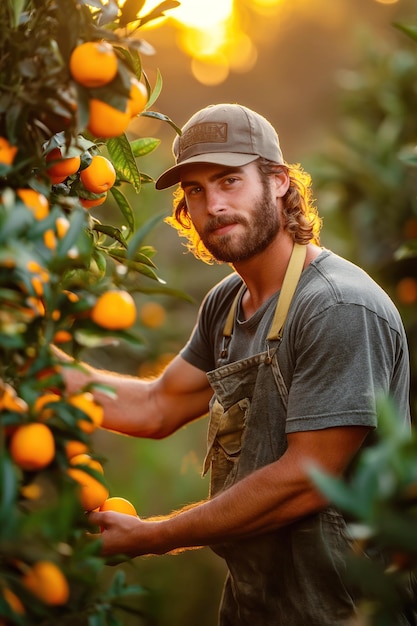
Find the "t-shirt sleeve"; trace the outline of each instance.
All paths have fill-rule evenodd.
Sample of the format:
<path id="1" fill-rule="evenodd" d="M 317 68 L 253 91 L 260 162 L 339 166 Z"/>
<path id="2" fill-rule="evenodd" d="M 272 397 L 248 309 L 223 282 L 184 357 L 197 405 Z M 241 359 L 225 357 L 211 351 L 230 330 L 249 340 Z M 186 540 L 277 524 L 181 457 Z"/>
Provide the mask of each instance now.
<path id="1" fill-rule="evenodd" d="M 310 320 L 297 334 L 295 341 L 295 369 L 290 387 L 287 418 L 287 432 L 292 432 L 348 425 L 362 425 L 374 428 L 377 424 L 376 398 L 381 391 L 388 389 L 399 336 L 386 320 L 379 318 L 377 314 L 360 305 L 339 303 L 331 306 Z"/>

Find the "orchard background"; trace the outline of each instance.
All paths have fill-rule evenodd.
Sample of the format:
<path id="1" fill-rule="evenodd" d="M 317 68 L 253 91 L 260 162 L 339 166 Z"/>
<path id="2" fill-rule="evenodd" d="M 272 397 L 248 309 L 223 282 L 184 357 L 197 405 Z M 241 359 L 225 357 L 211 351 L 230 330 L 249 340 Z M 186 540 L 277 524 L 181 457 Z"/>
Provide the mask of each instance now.
<path id="1" fill-rule="evenodd" d="M 99 546 L 88 538 L 85 510 L 108 495 L 129 498 L 141 516 L 160 514 L 206 496 L 208 483 L 199 476 L 205 445 L 205 422 L 195 423 L 165 441 L 139 441 L 100 430 L 101 412 L 87 387 L 76 397 L 68 397 L 50 343 L 99 366 L 133 374 L 153 375 L 186 341 L 204 292 L 230 269 L 226 266 L 206 266 L 183 253 L 175 232 L 161 222 L 171 209 L 171 191 L 155 193 L 152 180 L 171 163 L 170 145 L 179 127 L 195 110 L 211 102 L 238 101 L 262 112 L 277 126 L 287 161 L 301 163 L 312 172 L 319 211 L 324 215 L 323 244 L 359 263 L 384 285 L 401 310 L 409 337 L 412 367 L 412 410 L 416 415 L 417 317 L 415 122 L 417 66 L 413 2 L 368 0 L 245 0 L 218 4 L 233 11 L 222 24 L 224 39 L 218 50 L 206 51 L 218 28 L 212 21 L 218 2 L 201 0 L 176 2 L 41 0 L 7 0 L 0 6 L 0 424 L 0 620 L 7 624 L 85 624 L 214 625 L 224 574 L 223 564 L 207 550 L 135 561 L 109 567 L 99 555 Z M 362 562 L 352 565 L 356 578 L 374 582 L 368 590 L 372 602 L 363 610 L 367 620 L 382 626 L 399 600 L 395 585 L 415 567 L 416 554 L 414 505 L 417 450 L 415 441 L 397 437 L 391 410 L 382 406 L 381 415 L 385 428 L 379 452 L 360 466 L 352 492 L 318 475 L 321 487 L 360 521 L 358 539 L 380 538 L 387 542 L 395 557 L 391 572 L 368 571 Z M 196 4 L 206 11 L 206 31 L 190 19 Z"/>

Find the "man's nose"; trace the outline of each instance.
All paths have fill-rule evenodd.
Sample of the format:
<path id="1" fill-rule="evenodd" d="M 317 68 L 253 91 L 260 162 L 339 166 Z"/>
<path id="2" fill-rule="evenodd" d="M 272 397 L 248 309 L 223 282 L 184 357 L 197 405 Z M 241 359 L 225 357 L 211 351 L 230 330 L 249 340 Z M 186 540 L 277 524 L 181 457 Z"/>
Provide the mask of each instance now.
<path id="1" fill-rule="evenodd" d="M 217 215 L 218 213 L 225 212 L 226 208 L 222 194 L 218 190 L 214 189 L 206 189 L 206 206 L 207 212 L 211 215 Z"/>

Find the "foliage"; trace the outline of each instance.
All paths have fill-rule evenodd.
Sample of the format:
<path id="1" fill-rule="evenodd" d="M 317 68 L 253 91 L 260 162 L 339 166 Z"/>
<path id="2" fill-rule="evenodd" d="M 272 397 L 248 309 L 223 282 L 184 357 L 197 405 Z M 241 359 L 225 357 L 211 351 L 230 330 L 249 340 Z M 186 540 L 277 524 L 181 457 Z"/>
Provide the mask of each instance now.
<path id="1" fill-rule="evenodd" d="M 414 348 L 417 340 L 417 188 L 415 142 L 417 134 L 417 92 L 415 88 L 417 77 L 416 48 L 402 34 L 394 49 L 386 41 L 379 41 L 374 34 L 366 37 L 361 64 L 357 70 L 342 73 L 341 82 L 341 115 L 336 129 L 322 151 L 314 158 L 310 168 L 320 200 L 320 208 L 327 231 L 348 257 L 365 267 L 387 290 L 399 306 L 407 331 L 411 353 L 413 411 L 417 413 L 417 353 Z"/>
<path id="2" fill-rule="evenodd" d="M 311 474 L 317 485 L 330 501 L 346 513 L 353 521 L 350 527 L 355 544 L 348 568 L 348 575 L 363 592 L 367 601 L 362 607 L 363 612 L 374 626 L 387 626 L 395 622 L 395 615 L 401 609 L 405 614 L 417 609 L 417 600 L 406 595 L 410 580 L 414 581 L 414 594 L 417 590 L 417 543 L 415 530 L 417 519 L 417 432 L 398 429 L 399 418 L 390 402 L 380 401 L 378 419 L 378 441 L 362 452 L 348 483 L 324 474 L 317 468 L 311 470 Z M 383 549 L 384 559 L 370 561 L 366 553 Z"/>
<path id="3" fill-rule="evenodd" d="M 312 170 L 320 193 L 325 220 L 336 235 L 347 240 L 346 254 L 363 265 L 382 282 L 396 300 L 403 316 L 409 340 L 411 363 L 411 392 L 412 410 L 417 411 L 416 381 L 417 377 L 417 354 L 415 349 L 417 336 L 417 190 L 415 140 L 417 129 L 415 111 L 417 104 L 417 69 L 415 45 L 402 37 L 394 50 L 373 36 L 368 42 L 365 60 L 357 71 L 345 74 L 342 95 L 342 115 L 336 136 L 332 138 L 326 154 L 322 154 L 313 164 Z M 417 434 L 414 424 L 410 430 L 399 430 L 400 417 L 387 399 L 379 403 L 376 443 L 362 450 L 348 478 L 336 479 L 324 474 L 315 467 L 311 471 L 313 480 L 330 501 L 347 514 L 354 542 L 353 551 L 349 558 L 347 574 L 351 582 L 359 587 L 364 599 L 361 609 L 361 619 L 371 626 L 391 626 L 400 610 L 414 623 L 417 610 L 417 549 L 416 536 Z M 398 29 L 417 42 L 417 30 L 414 24 L 396 24 Z M 364 552 L 383 557 L 370 560 Z"/>
<path id="4" fill-rule="evenodd" d="M 137 584 L 127 584 L 119 571 L 108 589 L 102 590 L 100 574 L 106 561 L 99 555 L 99 542 L 88 538 L 89 523 L 79 502 L 77 484 L 67 475 L 70 462 L 65 447 L 70 440 L 83 442 L 94 459 L 92 434 L 79 424 L 90 417 L 71 403 L 52 344 L 64 340 L 65 350 L 76 356 L 80 349 L 120 341 L 141 344 L 141 339 L 133 329 L 112 332 L 93 323 L 90 314 L 98 297 L 112 287 L 132 292 L 155 292 L 184 296 L 166 286 L 152 260 L 155 250 L 143 242 L 160 217 L 139 224 L 122 187 L 127 185 L 139 193 L 142 185 L 153 181 L 150 176 L 140 171 L 137 160 L 157 148 L 159 140 L 145 137 L 130 142 L 125 133 L 110 139 L 93 136 L 87 131 L 90 99 L 97 98 L 122 111 L 127 109 L 133 75 L 147 85 L 148 103 L 140 115 L 158 118 L 176 127 L 165 115 L 149 110 L 161 91 L 162 81 L 159 75 L 153 90 L 142 67 L 141 55 L 153 52 L 148 44 L 136 36 L 139 27 L 179 4 L 175 0 L 162 2 L 151 14 L 140 16 L 144 1 L 127 1 L 121 9 L 115 0 L 5 0 L 0 7 L 0 136 L 12 149 L 13 157 L 0 163 L 0 622 L 10 624 L 71 624 L 95 626 L 121 624 L 118 615 L 121 609 L 135 613 L 140 623 L 148 621 L 141 608 L 126 605 L 125 599 L 143 592 Z M 95 198 L 80 182 L 80 171 L 89 165 L 94 155 L 103 153 L 113 164 L 117 177 L 111 193 L 124 221 L 122 228 L 103 223 L 81 205 L 80 199 Z M 117 55 L 118 75 L 108 84 L 91 90 L 74 81 L 68 69 L 71 51 L 84 41 L 109 41 Z M 23 470 L 13 459 L 8 446 L 19 425 L 44 420 L 54 436 L 55 454 L 52 463 L 36 471 Z M 57 564 L 70 583 L 70 598 L 63 606 L 49 606 L 31 594 L 23 585 L 23 575 L 31 565 L 42 558 Z M 54 185 L 48 176 L 46 155 L 57 146 L 65 157 L 81 155 L 81 170 Z M 3 595 L 8 588 L 23 601 L 23 612 L 14 612 Z M 47 415 L 39 410 L 38 400 L 51 393 Z M 35 205 L 28 201 L 21 189 L 34 193 Z M 105 484 L 105 478 L 86 467 L 86 471 Z"/>

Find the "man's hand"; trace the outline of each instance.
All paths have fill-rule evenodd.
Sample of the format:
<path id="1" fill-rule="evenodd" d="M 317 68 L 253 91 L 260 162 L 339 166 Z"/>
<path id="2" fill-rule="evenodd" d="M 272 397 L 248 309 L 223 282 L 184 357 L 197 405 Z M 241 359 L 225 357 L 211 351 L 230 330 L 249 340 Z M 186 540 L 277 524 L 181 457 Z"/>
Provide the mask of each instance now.
<path id="1" fill-rule="evenodd" d="M 142 552 L 140 544 L 141 530 L 147 523 L 142 521 L 139 517 L 112 511 L 106 511 L 104 512 L 93 512 L 89 513 L 88 517 L 91 524 L 100 528 L 101 534 L 93 537 L 102 539 L 102 555 L 106 556 L 125 555 L 130 558 L 149 553 L 144 545 Z"/>

